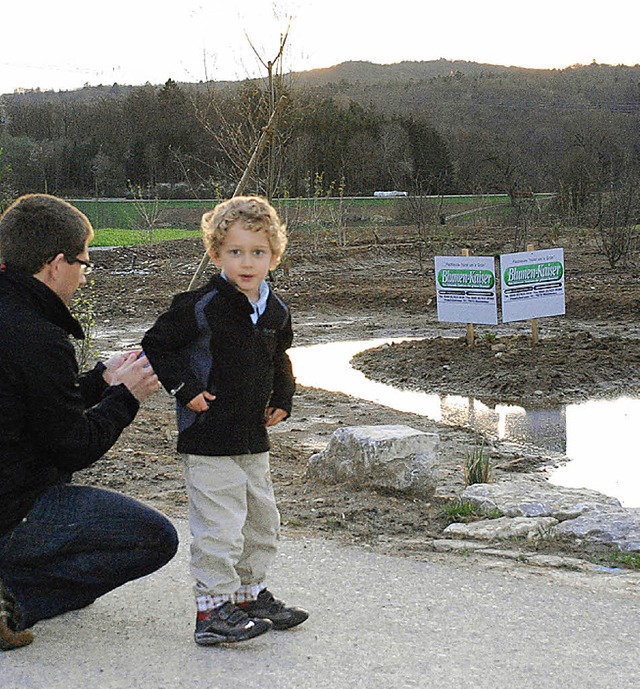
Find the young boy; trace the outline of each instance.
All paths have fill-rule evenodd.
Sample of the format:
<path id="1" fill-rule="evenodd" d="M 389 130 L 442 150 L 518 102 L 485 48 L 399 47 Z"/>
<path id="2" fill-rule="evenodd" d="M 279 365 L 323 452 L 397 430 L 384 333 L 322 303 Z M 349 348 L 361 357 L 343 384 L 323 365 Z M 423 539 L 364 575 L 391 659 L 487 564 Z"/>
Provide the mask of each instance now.
<path id="1" fill-rule="evenodd" d="M 184 460 L 192 532 L 191 563 L 197 607 L 195 642 L 204 645 L 247 640 L 273 629 L 287 629 L 305 621 L 309 613 L 299 608 L 289 607 L 273 597 L 263 582 L 275 556 L 280 521 L 270 477 L 268 428 L 289 417 L 295 385 L 287 350 L 293 338 L 289 309 L 270 289 L 264 278 L 278 265 L 286 246 L 287 236 L 274 208 L 263 198 L 237 195 L 202 216 L 203 239 L 210 259 L 221 271 L 205 287 L 176 295 L 169 310 L 161 315 L 143 339 L 142 346 L 161 383 L 177 399 L 178 449 Z"/>

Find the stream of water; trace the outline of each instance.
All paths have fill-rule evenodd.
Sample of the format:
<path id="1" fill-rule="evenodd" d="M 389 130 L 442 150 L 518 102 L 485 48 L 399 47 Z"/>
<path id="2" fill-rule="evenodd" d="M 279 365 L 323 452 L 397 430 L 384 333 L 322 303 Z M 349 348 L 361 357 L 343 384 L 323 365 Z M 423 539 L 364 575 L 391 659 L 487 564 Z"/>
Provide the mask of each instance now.
<path id="1" fill-rule="evenodd" d="M 298 384 L 346 394 L 404 412 L 416 413 L 442 423 L 470 426 L 504 440 L 525 441 L 566 455 L 570 460 L 552 472 L 550 482 L 561 486 L 590 488 L 615 497 L 626 507 L 640 507 L 640 465 L 635 448 L 635 434 L 640 426 L 640 400 L 625 397 L 614 400 L 595 400 L 544 410 L 528 410 L 520 406 L 498 405 L 492 408 L 472 398 L 427 393 L 401 389 L 371 380 L 350 365 L 351 358 L 360 351 L 409 338 L 396 338 L 359 341 L 344 341 L 293 348 L 289 350 Z"/>

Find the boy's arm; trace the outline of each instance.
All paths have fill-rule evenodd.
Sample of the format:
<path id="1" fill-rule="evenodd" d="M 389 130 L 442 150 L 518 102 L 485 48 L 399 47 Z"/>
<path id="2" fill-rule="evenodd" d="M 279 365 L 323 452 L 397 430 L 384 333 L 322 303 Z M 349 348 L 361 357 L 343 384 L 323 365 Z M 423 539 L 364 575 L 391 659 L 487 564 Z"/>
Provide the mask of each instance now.
<path id="1" fill-rule="evenodd" d="M 274 380 L 273 389 L 269 404 L 269 408 L 285 410 L 287 416 L 291 414 L 293 396 L 295 392 L 296 387 L 290 359 L 287 353 L 287 349 L 291 346 L 293 339 L 293 333 L 290 316 L 283 327 L 278 333 L 278 341 L 276 351 L 274 358 Z"/>
<path id="2" fill-rule="evenodd" d="M 265 427 L 270 427 L 274 426 L 288 418 L 289 414 L 286 410 L 271 407 L 267 407 L 265 414 Z"/>
<path id="3" fill-rule="evenodd" d="M 175 297 L 168 311 L 160 315 L 155 324 L 147 331 L 142 341 L 142 348 L 160 381 L 167 391 L 185 405 L 202 392 L 202 385 L 192 372 L 189 345 L 198 337 L 198 326 L 190 293 L 184 293 Z"/>

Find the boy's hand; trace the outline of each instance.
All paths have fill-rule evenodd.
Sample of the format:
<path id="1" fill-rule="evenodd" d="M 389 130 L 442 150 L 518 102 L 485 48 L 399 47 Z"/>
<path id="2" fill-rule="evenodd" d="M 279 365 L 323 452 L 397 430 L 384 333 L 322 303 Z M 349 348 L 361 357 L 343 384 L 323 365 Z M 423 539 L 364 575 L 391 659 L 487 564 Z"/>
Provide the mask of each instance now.
<path id="1" fill-rule="evenodd" d="M 201 413 L 206 412 L 209 408 L 209 402 L 216 399 L 215 395 L 212 395 L 209 391 L 204 391 L 196 396 L 186 405 L 188 409 L 197 413 Z"/>
<path id="2" fill-rule="evenodd" d="M 287 418 L 288 415 L 286 411 L 281 409 L 272 407 L 268 407 L 265 411 L 265 427 L 275 426 L 282 421 Z"/>

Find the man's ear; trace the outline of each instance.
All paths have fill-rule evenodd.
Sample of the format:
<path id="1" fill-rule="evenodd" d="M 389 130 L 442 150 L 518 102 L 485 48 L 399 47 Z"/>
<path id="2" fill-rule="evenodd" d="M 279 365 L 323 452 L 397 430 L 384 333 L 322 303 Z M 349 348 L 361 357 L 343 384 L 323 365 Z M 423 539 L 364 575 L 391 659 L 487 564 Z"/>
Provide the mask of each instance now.
<path id="1" fill-rule="evenodd" d="M 62 262 L 66 260 L 63 253 L 60 253 L 52 259 L 46 262 L 34 276 L 35 277 L 48 284 L 54 279 Z"/>
<path id="2" fill-rule="evenodd" d="M 64 253 L 58 253 L 53 259 L 48 262 L 48 264 L 56 268 L 63 262 L 66 262 L 66 259 Z"/>

